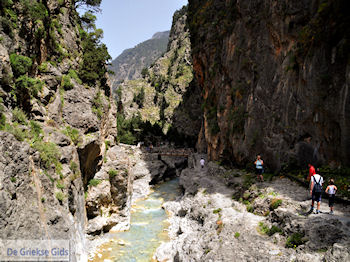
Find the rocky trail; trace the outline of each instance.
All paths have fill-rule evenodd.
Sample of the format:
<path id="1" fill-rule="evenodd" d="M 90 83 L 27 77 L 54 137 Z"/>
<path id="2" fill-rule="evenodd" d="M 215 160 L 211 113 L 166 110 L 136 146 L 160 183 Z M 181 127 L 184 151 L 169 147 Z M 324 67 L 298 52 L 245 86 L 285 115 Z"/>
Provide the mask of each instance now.
<path id="1" fill-rule="evenodd" d="M 111 66 L 120 69 L 114 77 L 111 73 L 109 47 L 103 43 L 103 30 L 96 26 L 97 13 L 106 9 L 101 0 L 0 0 L 0 240 L 24 240 L 28 248 L 34 248 L 34 240 L 40 240 L 43 245 L 52 240 L 67 240 L 71 261 L 121 261 L 112 246 L 130 256 L 141 250 L 143 244 L 153 242 L 136 260 L 128 257 L 123 261 L 150 261 L 285 261 L 350 261 L 350 204 L 335 203 L 335 215 L 329 214 L 328 199 L 321 203 L 321 214 L 307 214 L 311 203 L 307 190 L 286 177 L 302 178 L 302 171 L 310 163 L 319 168 L 327 180 L 333 175 L 344 203 L 350 199 L 350 41 L 349 0 L 325 1 L 188 0 L 188 5 L 175 12 L 169 32 L 154 35 L 152 43 L 159 43 L 161 48 L 148 48 L 148 41 L 124 52 Z M 290 169 L 291 173 L 272 176 L 265 174 L 266 182 L 257 183 L 255 175 L 243 170 L 225 168 L 220 163 L 247 168 L 257 154 L 261 155 L 271 173 Z M 125 21 L 118 22 L 112 8 L 106 8 L 113 18 L 107 23 L 114 27 L 125 26 Z M 14 259 L 3 255 L 8 247 L 0 243 L 0 262 Z M 205 168 L 199 166 L 200 157 L 207 158 Z M 121 230 L 126 241 L 118 242 Z M 166 185 L 176 181 L 176 190 Z M 133 237 L 142 234 L 138 245 Z M 137 14 L 132 9 L 126 13 L 130 16 Z M 145 225 L 152 229 L 150 235 Z"/>
<path id="2" fill-rule="evenodd" d="M 196 155 L 192 160 L 193 167 L 183 170 L 180 177 L 180 184 L 184 189 L 184 195 L 175 201 L 168 202 L 163 205 L 165 209 L 170 215 L 169 235 L 172 242 L 164 243 L 158 249 L 154 257 L 158 261 L 325 261 L 350 261 L 350 207 L 339 204 L 335 204 L 335 215 L 328 215 L 328 200 L 321 204 L 321 214 L 304 215 L 310 207 L 310 201 L 306 189 L 284 177 L 276 177 L 270 182 L 254 183 L 255 176 L 239 170 L 227 170 L 211 162 L 202 170 L 199 165 L 200 155 Z"/>

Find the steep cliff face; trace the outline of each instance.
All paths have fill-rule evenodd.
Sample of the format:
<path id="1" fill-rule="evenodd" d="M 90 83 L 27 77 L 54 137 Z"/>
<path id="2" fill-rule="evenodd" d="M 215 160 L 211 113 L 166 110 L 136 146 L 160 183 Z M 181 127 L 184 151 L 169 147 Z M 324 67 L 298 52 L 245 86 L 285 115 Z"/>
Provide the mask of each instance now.
<path id="1" fill-rule="evenodd" d="M 71 239 L 72 260 L 85 261 L 85 229 L 90 227 L 92 216 L 86 215 L 85 199 L 91 195 L 95 185 L 102 181 L 90 181 L 98 171 L 107 168 L 119 169 L 107 155 L 109 149 L 115 149 L 116 141 L 116 109 L 107 80 L 105 62 L 109 57 L 104 45 L 99 42 L 101 34 L 99 30 L 84 31 L 84 26 L 92 26 L 94 18 L 91 14 L 80 19 L 73 4 L 85 1 L 50 1 L 1 1 L 0 10 L 0 120 L 0 168 L 0 197 L 1 222 L 0 237 L 6 239 Z M 131 182 L 127 177 L 119 192 L 113 194 L 115 207 L 122 206 L 124 199 L 117 198 L 126 192 Z M 105 184 L 117 185 L 116 178 L 105 177 Z M 95 202 L 95 208 L 101 208 L 99 215 L 103 214 L 100 203 Z M 108 214 L 122 213 L 117 207 Z M 106 224 L 95 230 L 101 230 Z"/>
<path id="2" fill-rule="evenodd" d="M 204 1 L 189 0 L 189 22 L 195 74 L 204 93 L 204 102 L 202 106 L 204 113 L 204 120 L 199 143 L 206 142 L 209 158 L 228 160 L 236 164 L 244 165 L 252 161 L 257 153 L 261 153 L 265 161 L 270 168 L 277 170 L 285 164 L 297 164 L 304 166 L 308 161 L 317 164 L 350 165 L 350 139 L 349 44 L 349 2 L 340 0 L 334 1 L 270 1 L 266 0 L 250 1 L 229 0 L 225 1 L 213 0 Z"/>
<path id="3" fill-rule="evenodd" d="M 196 137 L 200 127 L 201 118 L 200 107 L 194 107 L 192 106 L 200 104 L 200 91 L 193 80 L 190 37 L 187 22 L 187 7 L 185 7 L 174 14 L 167 52 L 157 60 L 148 69 L 142 70 L 143 77 L 132 81 L 128 81 L 120 85 L 117 90 L 118 98 L 122 107 L 121 110 L 128 119 L 139 114 L 143 122 L 148 121 L 152 124 L 158 124 L 165 134 L 170 130 L 178 132 L 189 137 Z"/>
<path id="4" fill-rule="evenodd" d="M 115 74 L 110 76 L 112 80 L 113 84 L 113 88 L 117 87 L 119 83 L 127 80 L 131 80 L 141 78 L 141 73 L 142 69 L 148 67 L 166 51 L 169 38 L 169 30 L 164 32 L 159 32 L 154 34 L 151 39 L 145 41 L 132 48 L 123 51 L 123 53 L 113 60 L 110 68 Z"/>

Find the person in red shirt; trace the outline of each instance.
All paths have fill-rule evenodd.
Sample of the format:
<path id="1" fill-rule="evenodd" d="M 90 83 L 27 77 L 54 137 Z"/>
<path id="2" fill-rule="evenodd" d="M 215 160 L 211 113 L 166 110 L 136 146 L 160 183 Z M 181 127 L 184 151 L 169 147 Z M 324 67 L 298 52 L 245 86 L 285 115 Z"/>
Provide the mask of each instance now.
<path id="1" fill-rule="evenodd" d="M 316 174 L 314 166 L 309 163 L 308 165 L 309 169 L 309 174 L 307 180 L 310 181 L 312 176 Z"/>

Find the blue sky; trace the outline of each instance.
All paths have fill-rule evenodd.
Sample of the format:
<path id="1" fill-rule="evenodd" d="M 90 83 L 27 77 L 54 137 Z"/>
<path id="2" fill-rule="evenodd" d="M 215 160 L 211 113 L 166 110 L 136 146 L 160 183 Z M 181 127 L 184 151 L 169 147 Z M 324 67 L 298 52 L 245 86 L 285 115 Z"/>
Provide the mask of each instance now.
<path id="1" fill-rule="evenodd" d="M 107 46 L 109 52 L 113 59 L 120 55 L 123 50 L 133 47 L 139 43 L 151 38 L 154 33 L 164 31 L 170 30 L 171 26 L 173 13 L 187 3 L 187 0 L 102 0 L 101 8 L 102 12 L 96 14 L 97 18 L 96 25 L 104 31 L 104 37 L 103 41 Z"/>

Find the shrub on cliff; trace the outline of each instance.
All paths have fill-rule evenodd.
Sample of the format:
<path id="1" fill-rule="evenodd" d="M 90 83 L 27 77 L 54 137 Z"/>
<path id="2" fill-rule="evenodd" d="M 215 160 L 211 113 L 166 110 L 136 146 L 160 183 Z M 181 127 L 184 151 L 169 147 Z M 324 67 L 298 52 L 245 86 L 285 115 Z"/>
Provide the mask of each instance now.
<path id="1" fill-rule="evenodd" d="M 16 77 L 26 74 L 30 69 L 32 65 L 32 61 L 31 58 L 13 53 L 13 54 L 10 55 L 10 61 L 12 69 L 13 72 Z"/>
<path id="2" fill-rule="evenodd" d="M 275 198 L 271 201 L 270 205 L 270 209 L 272 210 L 276 209 L 282 204 L 282 200 L 280 199 Z"/>
<path id="3" fill-rule="evenodd" d="M 71 77 L 67 75 L 63 75 L 61 83 L 61 85 L 66 91 L 69 90 L 73 89 L 74 87 L 73 83 L 71 81 Z"/>
<path id="4" fill-rule="evenodd" d="M 108 171 L 109 177 L 112 178 L 118 175 L 118 171 L 113 169 L 112 169 Z"/>
<path id="5" fill-rule="evenodd" d="M 6 120 L 6 116 L 3 114 L 4 108 L 2 104 L 3 102 L 3 100 L 0 96 L 0 130 L 3 130 L 5 128 Z"/>
<path id="6" fill-rule="evenodd" d="M 62 202 L 63 201 L 65 196 L 64 195 L 62 192 L 57 192 L 56 195 L 57 200 L 60 202 Z"/>
<path id="7" fill-rule="evenodd" d="M 102 119 L 104 108 L 103 109 L 103 104 L 102 100 L 101 93 L 99 90 L 93 100 L 92 108 L 92 112 L 97 115 L 98 119 Z"/>
<path id="8" fill-rule="evenodd" d="M 64 131 L 63 129 L 63 134 L 64 134 L 69 137 L 74 144 L 77 145 L 80 139 L 79 132 L 78 130 L 69 126 L 68 125 Z"/>
<path id="9" fill-rule="evenodd" d="M 40 153 L 40 158 L 45 168 L 49 168 L 53 165 L 55 166 L 57 173 L 60 173 L 62 169 L 62 166 L 59 160 L 60 158 L 60 153 L 58 148 L 57 145 L 51 142 L 36 141 L 32 146 L 32 147 Z"/>
<path id="10" fill-rule="evenodd" d="M 15 108 L 12 112 L 12 120 L 21 124 L 26 125 L 27 125 L 28 120 L 26 114 L 23 112 L 24 111 L 18 108 Z"/>
<path id="11" fill-rule="evenodd" d="M 145 77 L 149 76 L 149 71 L 147 67 L 146 67 L 142 69 L 141 74 L 143 78 L 147 78 Z"/>
<path id="12" fill-rule="evenodd" d="M 43 134 L 42 130 L 41 125 L 37 122 L 33 120 L 32 120 L 29 122 L 30 126 L 30 134 L 31 140 L 32 138 L 34 142 L 40 140 L 41 138 L 42 132 Z"/>
<path id="13" fill-rule="evenodd" d="M 39 92 L 43 89 L 43 84 L 39 79 L 31 78 L 25 75 L 21 75 L 16 81 L 15 84 L 15 88 L 13 91 L 15 98 L 19 104 L 23 103 L 24 101 L 29 99 L 33 97 L 37 97 Z"/>
<path id="14" fill-rule="evenodd" d="M 10 133 L 19 141 L 24 141 L 27 136 L 27 132 L 17 123 L 13 123 L 13 125 L 7 124 L 5 122 L 4 130 L 5 128 L 5 131 Z"/>
<path id="15" fill-rule="evenodd" d="M 95 186 L 99 185 L 102 181 L 98 179 L 91 179 L 89 182 L 89 186 Z"/>

